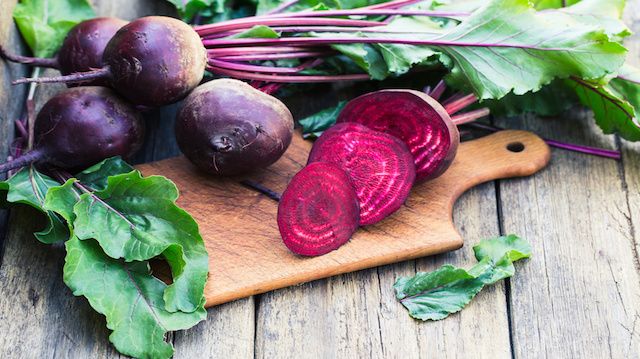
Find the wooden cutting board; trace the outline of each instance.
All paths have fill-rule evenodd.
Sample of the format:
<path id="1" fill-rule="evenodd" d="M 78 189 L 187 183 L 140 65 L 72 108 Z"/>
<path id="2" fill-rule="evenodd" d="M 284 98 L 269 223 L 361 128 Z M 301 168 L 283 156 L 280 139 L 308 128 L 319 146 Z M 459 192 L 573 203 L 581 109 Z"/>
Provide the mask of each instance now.
<path id="1" fill-rule="evenodd" d="M 461 144 L 456 159 L 445 174 L 433 181 L 415 186 L 405 205 L 392 216 L 374 225 L 359 229 L 350 242 L 335 251 L 320 257 L 308 258 L 294 255 L 282 244 L 276 221 L 277 203 L 263 195 L 238 184 L 240 178 L 228 179 L 217 178 L 200 173 L 182 156 L 139 166 L 144 175 L 164 175 L 175 182 L 181 193 L 178 204 L 192 215 L 199 224 L 210 258 L 210 276 L 205 290 L 207 307 L 280 288 L 348 272 L 458 249 L 464 242 L 452 223 L 452 210 L 455 200 L 466 190 L 483 182 L 503 178 L 531 175 L 544 167 L 550 159 L 550 151 L 544 141 L 532 133 L 521 131 L 503 131 Z M 284 190 L 289 180 L 305 165 L 312 143 L 296 135 L 288 151 L 277 163 L 262 171 L 246 177 L 280 193 Z"/>

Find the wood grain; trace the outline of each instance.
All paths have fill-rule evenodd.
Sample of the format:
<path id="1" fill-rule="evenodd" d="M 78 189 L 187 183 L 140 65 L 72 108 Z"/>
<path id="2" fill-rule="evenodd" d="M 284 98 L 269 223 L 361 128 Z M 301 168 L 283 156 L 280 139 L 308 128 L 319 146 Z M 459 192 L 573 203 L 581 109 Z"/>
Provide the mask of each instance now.
<path id="1" fill-rule="evenodd" d="M 453 164 L 444 175 L 433 181 L 416 186 L 402 209 L 378 224 L 363 228 L 354 235 L 351 241 L 338 250 L 319 257 L 307 258 L 294 255 L 282 245 L 276 222 L 277 203 L 238 184 L 238 179 L 220 179 L 200 173 L 182 156 L 137 167 L 146 175 L 161 174 L 174 181 L 182 193 L 177 203 L 194 216 L 198 223 L 210 256 L 210 276 L 205 292 L 209 306 L 276 289 L 334 275 L 444 252 L 462 247 L 463 242 L 452 223 L 452 210 L 455 200 L 466 190 L 480 183 L 499 178 L 531 175 L 546 165 L 550 155 L 547 145 L 539 138 L 531 133 L 515 131 L 505 131 L 476 140 L 463 143 Z M 295 135 L 292 145 L 280 161 L 260 173 L 252 175 L 251 179 L 279 192 L 283 191 L 290 178 L 302 168 L 312 144 Z M 518 144 L 524 147 L 520 153 L 509 150 L 509 146 Z"/>
<path id="2" fill-rule="evenodd" d="M 588 358 L 631 358 L 640 356 L 640 341 L 633 330 L 637 326 L 640 303 L 640 281 L 634 256 L 634 242 L 619 164 L 615 161 L 564 151 L 555 151 L 552 164 L 533 179 L 525 181 L 514 180 L 500 183 L 500 204 L 503 214 L 502 225 L 506 233 L 514 232 L 531 241 L 533 248 L 532 260 L 518 267 L 518 274 L 510 280 L 510 298 L 513 346 L 516 357 Z M 610 148 L 614 147 L 613 137 L 601 135 L 593 122 L 592 116 L 585 111 L 581 117 L 558 120 L 539 121 L 525 120 L 524 125 L 543 134 L 578 143 Z"/>

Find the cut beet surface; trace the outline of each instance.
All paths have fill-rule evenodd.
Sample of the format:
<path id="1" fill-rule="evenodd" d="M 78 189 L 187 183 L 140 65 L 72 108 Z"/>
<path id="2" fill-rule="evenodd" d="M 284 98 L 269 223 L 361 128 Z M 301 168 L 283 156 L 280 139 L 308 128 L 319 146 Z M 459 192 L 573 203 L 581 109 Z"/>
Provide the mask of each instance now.
<path id="1" fill-rule="evenodd" d="M 279 203 L 277 217 L 278 226 L 284 243 L 292 252 L 306 256 L 315 256 L 325 254 L 340 247 L 347 242 L 358 228 L 359 214 L 359 207 L 357 198 L 347 173 L 335 164 L 319 162 L 307 166 L 294 176 L 284 192 Z"/>
<path id="2" fill-rule="evenodd" d="M 360 225 L 367 225 L 375 223 L 385 218 L 402 206 L 409 194 L 415 179 L 415 168 L 411 154 L 405 144 L 397 138 L 382 132 L 374 131 L 357 123 L 344 123 L 335 125 L 323 133 L 316 141 L 309 156 L 308 163 L 323 162 L 336 163 L 348 173 L 356 191 L 360 206 Z"/>
<path id="3" fill-rule="evenodd" d="M 448 168 L 455 156 L 459 142 L 459 134 L 457 128 L 446 111 L 436 100 L 421 92 L 410 90 L 382 90 L 361 96 L 349 102 L 337 118 L 337 123 L 354 122 L 362 124 L 372 129 L 393 135 L 403 140 L 413 155 L 416 169 L 416 181 L 424 181 L 438 177 Z"/>

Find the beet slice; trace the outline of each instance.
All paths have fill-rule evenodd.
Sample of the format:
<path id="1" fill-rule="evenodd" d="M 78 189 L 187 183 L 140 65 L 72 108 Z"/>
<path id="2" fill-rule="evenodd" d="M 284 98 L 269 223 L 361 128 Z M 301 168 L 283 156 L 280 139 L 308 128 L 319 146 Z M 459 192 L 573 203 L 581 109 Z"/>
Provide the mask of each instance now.
<path id="1" fill-rule="evenodd" d="M 349 174 L 360 204 L 360 225 L 367 225 L 375 223 L 385 218 L 402 206 L 408 196 L 415 179 L 415 168 L 411 154 L 405 144 L 397 138 L 386 133 L 375 131 L 357 123 L 343 123 L 335 125 L 323 133 L 315 143 L 309 156 L 308 163 L 321 162 L 327 162 L 336 163 Z"/>
<path id="2" fill-rule="evenodd" d="M 349 240 L 358 227 L 359 213 L 359 207 L 355 191 L 352 186 L 348 174 L 335 164 L 319 162 L 307 166 L 295 175 L 282 195 L 278 207 L 277 222 L 284 243 L 292 252 L 305 256 L 316 256 L 325 254 L 340 247 Z"/>
<path id="3" fill-rule="evenodd" d="M 338 116 L 337 123 L 356 122 L 375 130 L 388 133 L 401 139 L 407 145 L 413 156 L 416 168 L 416 181 L 424 181 L 433 179 L 439 176 L 449 167 L 455 156 L 459 142 L 459 133 L 446 110 L 434 99 L 422 92 L 410 90 L 382 90 L 361 96 L 349 102 Z"/>

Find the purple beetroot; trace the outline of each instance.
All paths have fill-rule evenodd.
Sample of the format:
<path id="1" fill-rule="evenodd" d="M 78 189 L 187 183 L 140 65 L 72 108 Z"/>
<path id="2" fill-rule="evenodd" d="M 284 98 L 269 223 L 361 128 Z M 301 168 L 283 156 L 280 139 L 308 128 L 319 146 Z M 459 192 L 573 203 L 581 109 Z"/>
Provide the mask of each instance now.
<path id="1" fill-rule="evenodd" d="M 107 17 L 101 17 L 82 21 L 71 29 L 66 36 L 56 57 L 50 58 L 42 58 L 26 57 L 7 53 L 0 46 L 0 56 L 11 61 L 38 66 L 58 69 L 64 75 L 68 75 L 72 73 L 90 71 L 103 66 L 102 61 L 103 53 L 108 42 L 120 28 L 127 24 L 128 22 L 117 18 Z M 106 81 L 99 79 L 86 83 L 92 85 L 106 85 Z"/>
<path id="2" fill-rule="evenodd" d="M 407 198 L 414 182 L 416 174 L 413 159 L 406 145 L 399 139 L 383 132 L 375 131 L 357 123 L 343 123 L 335 125 L 323 133 L 315 143 L 309 156 L 308 163 L 323 162 L 335 163 L 348 173 L 357 195 L 360 207 L 360 225 L 375 224 L 400 208 Z"/>
<path id="3" fill-rule="evenodd" d="M 200 83 L 203 77 L 207 58 L 207 53 L 197 33 L 187 24 L 174 18 L 159 16 L 149 16 L 132 21 L 118 30 L 108 43 L 102 56 L 102 67 L 86 72 L 80 72 L 58 77 L 17 80 L 13 83 L 36 82 L 54 82 L 77 83 L 104 79 L 119 93 L 135 105 L 152 106 L 159 106 L 175 102 L 183 98 Z"/>
<path id="4" fill-rule="evenodd" d="M 107 158 L 115 156 L 130 157 L 141 147 L 144 137 L 144 121 L 134 108 L 108 88 L 102 87 L 76 87 L 65 91 L 53 97 L 45 104 L 36 117 L 34 129 L 35 147 L 29 152 L 0 166 L 1 173 L 33 163 L 46 164 L 73 171 L 85 168 Z"/>
<path id="5" fill-rule="evenodd" d="M 338 117 L 337 122 L 342 123 L 348 122 L 362 124 L 372 129 L 390 134 L 404 141 L 413 156 L 415 164 L 417 181 L 424 181 L 438 177 L 448 168 L 455 156 L 459 142 L 459 134 L 456 126 L 443 106 L 436 100 L 421 92 L 410 90 L 382 90 L 361 96 L 349 102 Z"/>
<path id="6" fill-rule="evenodd" d="M 290 144 L 293 130 L 293 118 L 287 107 L 277 99 L 260 91 L 241 81 L 229 79 L 218 79 L 206 83 L 196 88 L 186 99 L 177 116 L 176 127 L 176 137 L 181 150 L 191 162 L 204 171 L 216 175 L 238 175 L 269 166 L 282 156 Z"/>
<path id="7" fill-rule="evenodd" d="M 359 206 L 356 194 L 348 174 L 335 164 L 323 162 L 316 162 L 308 165 L 295 175 L 284 192 L 278 206 L 277 222 L 284 244 L 294 253 L 306 256 L 316 256 L 328 253 L 346 243 L 357 229 L 359 218 Z"/>

